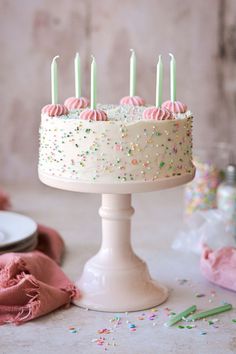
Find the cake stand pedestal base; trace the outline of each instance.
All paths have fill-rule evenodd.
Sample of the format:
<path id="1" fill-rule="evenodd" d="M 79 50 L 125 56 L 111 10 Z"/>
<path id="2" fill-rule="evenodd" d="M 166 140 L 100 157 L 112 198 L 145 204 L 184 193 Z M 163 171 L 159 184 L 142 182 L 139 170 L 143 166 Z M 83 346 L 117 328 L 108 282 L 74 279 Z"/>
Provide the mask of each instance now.
<path id="1" fill-rule="evenodd" d="M 74 304 L 85 308 L 102 311 L 117 312 L 121 312 L 143 310 L 160 304 L 165 301 L 168 295 L 167 289 L 155 281 L 151 279 L 148 269 L 144 261 L 139 258 L 133 251 L 130 238 L 131 220 L 134 210 L 131 205 L 131 194 L 102 194 L 102 205 L 99 211 L 102 221 L 102 243 L 99 252 L 86 263 L 81 277 L 76 283 L 81 294 L 80 299 L 74 300 Z"/>
<path id="2" fill-rule="evenodd" d="M 48 175 L 39 169 L 39 177 L 42 182 L 52 187 L 77 192 L 99 193 L 102 194 L 102 205 L 99 211 L 102 221 L 102 243 L 99 252 L 85 264 L 81 277 L 76 283 L 81 293 L 80 298 L 74 300 L 74 304 L 85 308 L 102 311 L 118 312 L 135 311 L 142 310 L 159 305 L 167 299 L 168 293 L 166 288 L 155 281 L 151 279 L 148 269 L 144 261 L 139 258 L 134 252 L 131 245 L 130 235 L 131 227 L 131 220 L 134 210 L 131 206 L 131 193 L 144 192 L 149 192 L 178 186 L 191 181 L 194 177 L 195 169 L 190 173 L 179 176 L 175 176 L 167 178 L 161 178 L 155 181 L 145 181 L 118 183 L 89 183 Z"/>

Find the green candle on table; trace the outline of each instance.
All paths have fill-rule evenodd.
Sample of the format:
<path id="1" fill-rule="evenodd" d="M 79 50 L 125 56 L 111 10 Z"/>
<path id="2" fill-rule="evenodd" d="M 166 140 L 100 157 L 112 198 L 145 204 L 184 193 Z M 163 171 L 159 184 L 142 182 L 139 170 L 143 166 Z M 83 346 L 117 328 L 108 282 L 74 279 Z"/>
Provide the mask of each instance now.
<path id="1" fill-rule="evenodd" d="M 159 108 L 161 106 L 162 102 L 162 94 L 163 76 L 163 69 L 162 58 L 160 54 L 157 65 L 156 78 L 156 107 Z"/>
<path id="2" fill-rule="evenodd" d="M 74 64 L 75 80 L 75 96 L 76 98 L 80 98 L 81 96 L 81 72 L 80 57 L 78 52 L 77 52 L 74 60 Z"/>
<path id="3" fill-rule="evenodd" d="M 225 305 L 218 307 L 202 312 L 196 314 L 188 318 L 187 321 L 193 321 L 201 319 L 218 314 L 228 311 L 232 309 L 232 305 L 230 304 L 225 304 Z"/>
<path id="4" fill-rule="evenodd" d="M 97 88 L 96 71 L 96 62 L 94 56 L 92 56 L 91 71 L 91 109 L 96 109 L 96 96 Z"/>
<path id="5" fill-rule="evenodd" d="M 197 307 L 194 305 L 181 312 L 173 317 L 171 317 L 171 319 L 164 324 L 167 327 L 173 326 L 175 324 L 181 321 L 187 317 L 189 315 L 196 311 Z"/>
<path id="6" fill-rule="evenodd" d="M 136 57 L 135 53 L 133 49 L 130 49 L 131 53 L 130 62 L 130 97 L 135 96 L 136 90 Z"/>
<path id="7" fill-rule="evenodd" d="M 54 57 L 51 64 L 51 94 L 52 104 L 57 104 L 58 102 L 58 78 L 57 61 L 56 61 L 59 57 L 58 55 Z"/>
<path id="8" fill-rule="evenodd" d="M 169 53 L 170 57 L 171 57 L 170 66 L 170 90 L 171 100 L 172 102 L 176 101 L 176 63 L 175 58 L 173 54 Z"/>

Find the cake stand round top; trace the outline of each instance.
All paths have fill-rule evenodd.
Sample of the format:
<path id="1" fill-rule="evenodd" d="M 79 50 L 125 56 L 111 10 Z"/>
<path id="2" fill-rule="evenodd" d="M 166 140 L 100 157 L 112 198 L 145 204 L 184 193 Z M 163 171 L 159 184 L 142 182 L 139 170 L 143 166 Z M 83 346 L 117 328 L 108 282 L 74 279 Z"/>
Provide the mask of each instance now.
<path id="1" fill-rule="evenodd" d="M 105 183 L 91 182 L 83 182 L 76 180 L 68 179 L 47 174 L 39 170 L 38 172 L 40 181 L 48 186 L 64 190 L 72 191 L 76 192 L 93 193 L 116 194 L 126 194 L 148 192 L 171 188 L 179 186 L 185 184 L 189 182 L 194 178 L 195 174 L 195 169 L 190 173 L 184 174 L 184 175 L 165 178 L 161 178 L 154 181 L 146 181 L 124 182 Z"/>

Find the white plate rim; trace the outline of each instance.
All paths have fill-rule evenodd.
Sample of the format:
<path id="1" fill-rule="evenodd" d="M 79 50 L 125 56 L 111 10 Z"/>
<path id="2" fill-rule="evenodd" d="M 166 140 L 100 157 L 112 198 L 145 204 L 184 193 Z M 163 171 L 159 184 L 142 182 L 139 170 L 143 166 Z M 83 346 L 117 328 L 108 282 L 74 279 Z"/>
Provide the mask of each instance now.
<path id="1" fill-rule="evenodd" d="M 0 232 L 1 230 L 1 218 L 5 216 L 8 218 L 7 222 L 8 220 L 9 222 L 9 218 L 13 217 L 11 218 L 23 219 L 20 221 L 24 222 L 23 221 L 30 223 L 28 225 L 28 229 L 25 234 L 26 235 L 21 235 L 5 242 L 0 242 L 0 247 L 4 247 L 4 248 L 19 242 L 26 241 L 30 238 L 37 234 L 38 225 L 37 224 L 33 219 L 25 215 L 19 213 L 6 211 L 0 211 Z M 4 226 L 2 229 L 4 230 Z M 5 227 L 6 229 L 8 228 L 6 227 Z"/>

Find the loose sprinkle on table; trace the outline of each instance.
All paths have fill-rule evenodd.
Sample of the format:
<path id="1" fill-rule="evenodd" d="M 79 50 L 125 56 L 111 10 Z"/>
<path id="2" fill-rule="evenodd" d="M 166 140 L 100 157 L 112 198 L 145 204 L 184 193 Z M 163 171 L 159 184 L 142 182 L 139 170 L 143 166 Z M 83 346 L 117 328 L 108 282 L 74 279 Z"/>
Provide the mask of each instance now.
<path id="1" fill-rule="evenodd" d="M 96 332 L 99 334 L 110 334 L 111 332 L 112 331 L 106 328 L 102 328 L 104 329 L 100 329 Z"/>
<path id="2" fill-rule="evenodd" d="M 201 330 L 200 335 L 206 335 L 208 333 L 206 331 L 202 331 Z"/>
<path id="3" fill-rule="evenodd" d="M 206 295 L 202 293 L 196 293 L 195 297 L 196 296 L 198 298 L 205 297 Z"/>
<path id="4" fill-rule="evenodd" d="M 183 285 L 187 283 L 189 281 L 186 279 L 178 279 L 177 277 L 177 281 L 179 285 Z"/>

